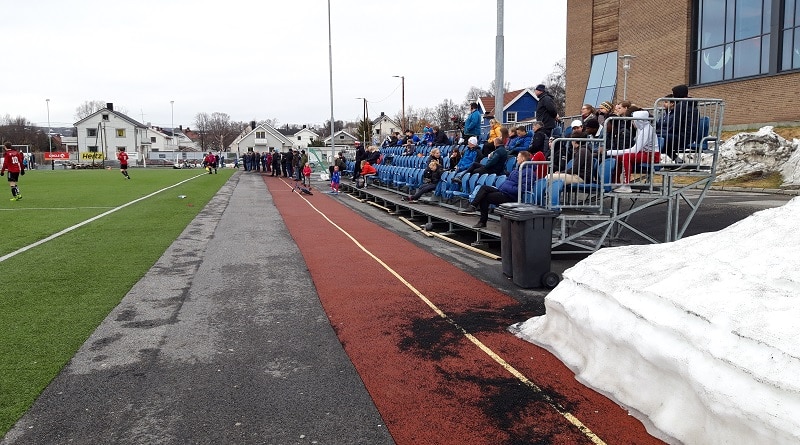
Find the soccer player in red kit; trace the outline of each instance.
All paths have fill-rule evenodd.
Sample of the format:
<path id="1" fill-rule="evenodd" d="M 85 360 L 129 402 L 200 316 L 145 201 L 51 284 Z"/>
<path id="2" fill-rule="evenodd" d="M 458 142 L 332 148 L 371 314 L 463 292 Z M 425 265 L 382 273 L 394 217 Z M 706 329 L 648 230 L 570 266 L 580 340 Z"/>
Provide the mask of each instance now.
<path id="1" fill-rule="evenodd" d="M 4 155 L 2 168 L 0 168 L 0 176 L 3 176 L 7 170 L 8 172 L 8 181 L 11 188 L 12 197 L 10 201 L 17 201 L 23 198 L 21 197 L 17 184 L 20 175 L 24 175 L 25 171 L 23 163 L 23 155 L 15 149 L 10 142 L 5 142 L 4 147 Z"/>
<path id="2" fill-rule="evenodd" d="M 211 151 L 205 157 L 203 162 L 205 165 L 208 172 L 208 174 L 217 173 L 216 158 Z M 212 171 L 213 168 L 213 173 Z"/>
<path id="3" fill-rule="evenodd" d="M 120 163 L 120 170 L 123 175 L 127 180 L 131 179 L 127 171 L 128 167 L 128 156 L 126 152 L 124 147 L 118 148 L 117 158 Z"/>

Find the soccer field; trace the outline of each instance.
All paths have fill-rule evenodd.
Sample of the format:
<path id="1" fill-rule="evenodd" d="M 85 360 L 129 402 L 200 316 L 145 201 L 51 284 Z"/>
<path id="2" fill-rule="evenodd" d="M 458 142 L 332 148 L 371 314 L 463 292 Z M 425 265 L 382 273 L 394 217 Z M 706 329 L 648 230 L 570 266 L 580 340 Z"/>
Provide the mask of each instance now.
<path id="1" fill-rule="evenodd" d="M 236 170 L 220 169 L 218 175 L 209 175 L 200 169 L 180 170 L 151 168 L 130 170 L 132 180 L 125 180 L 118 170 L 34 170 L 21 177 L 19 184 L 22 200 L 13 202 L 5 177 L 0 179 L 5 194 L 0 194 L 0 219 L 4 228 L 0 243 L 0 392 L 0 437 L 4 434 L 28 408 L 38 395 L 57 374 L 109 312 L 147 271 Z"/>

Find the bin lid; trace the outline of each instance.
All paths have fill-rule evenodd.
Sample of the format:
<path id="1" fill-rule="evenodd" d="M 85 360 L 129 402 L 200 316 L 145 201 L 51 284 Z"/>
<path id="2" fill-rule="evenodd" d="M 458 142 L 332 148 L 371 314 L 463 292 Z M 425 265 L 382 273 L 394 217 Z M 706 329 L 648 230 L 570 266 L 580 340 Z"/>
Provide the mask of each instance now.
<path id="1" fill-rule="evenodd" d="M 548 217 L 553 218 L 558 216 L 559 212 L 551 210 L 531 204 L 511 202 L 501 204 L 495 209 L 495 213 L 502 217 L 517 221 L 522 221 L 537 218 L 544 218 Z"/>

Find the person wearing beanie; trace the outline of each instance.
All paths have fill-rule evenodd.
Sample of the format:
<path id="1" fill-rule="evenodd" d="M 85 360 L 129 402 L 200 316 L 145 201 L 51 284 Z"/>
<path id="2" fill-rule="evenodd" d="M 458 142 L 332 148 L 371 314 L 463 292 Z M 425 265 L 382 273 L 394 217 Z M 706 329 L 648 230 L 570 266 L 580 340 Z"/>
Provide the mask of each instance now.
<path id="1" fill-rule="evenodd" d="M 677 85 L 672 88 L 672 93 L 674 98 L 688 98 L 688 86 L 686 85 Z"/>
<path id="2" fill-rule="evenodd" d="M 539 84 L 535 89 L 534 93 L 538 102 L 537 108 L 535 114 L 535 120 L 542 122 L 543 128 L 548 137 L 552 134 L 552 132 L 555 127 L 558 114 L 557 108 L 551 95 L 546 90 L 545 85 Z"/>
<path id="3" fill-rule="evenodd" d="M 699 112 L 697 106 L 697 101 L 689 98 L 688 86 L 684 85 L 677 85 L 672 88 L 672 94 L 674 101 L 671 123 L 671 131 L 667 134 L 663 134 L 665 146 L 665 152 L 674 163 L 680 163 L 679 152 L 688 150 L 693 143 L 699 143 L 700 121 Z"/>

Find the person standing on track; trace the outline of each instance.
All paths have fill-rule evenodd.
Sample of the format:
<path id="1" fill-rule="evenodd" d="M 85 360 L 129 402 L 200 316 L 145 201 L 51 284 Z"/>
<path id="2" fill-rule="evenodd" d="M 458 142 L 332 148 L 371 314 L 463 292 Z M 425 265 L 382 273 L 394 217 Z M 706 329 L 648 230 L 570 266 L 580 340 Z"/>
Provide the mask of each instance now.
<path id="1" fill-rule="evenodd" d="M 23 155 L 15 149 L 10 142 L 5 142 L 4 147 L 4 155 L 2 168 L 0 168 L 0 176 L 4 176 L 6 169 L 8 172 L 8 181 L 11 188 L 12 197 L 10 201 L 17 201 L 23 198 L 21 197 L 17 184 L 20 175 L 24 175 L 25 171 L 23 163 Z"/>
<path id="2" fill-rule="evenodd" d="M 126 152 L 124 147 L 119 147 L 118 149 L 117 158 L 120 163 L 120 170 L 122 174 L 125 178 L 129 180 L 131 179 L 127 171 L 128 167 L 128 156 Z"/>

